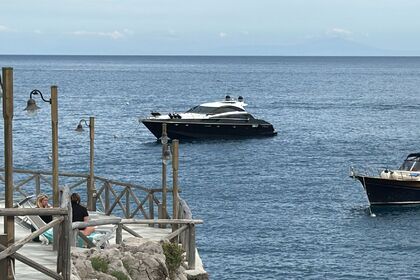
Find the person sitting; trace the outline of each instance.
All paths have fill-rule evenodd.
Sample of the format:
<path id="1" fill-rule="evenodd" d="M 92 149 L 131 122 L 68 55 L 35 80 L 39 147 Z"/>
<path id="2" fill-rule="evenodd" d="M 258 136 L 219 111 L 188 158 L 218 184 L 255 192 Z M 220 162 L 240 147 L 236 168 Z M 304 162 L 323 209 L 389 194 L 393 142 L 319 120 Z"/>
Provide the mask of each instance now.
<path id="1" fill-rule="evenodd" d="M 87 210 L 84 206 L 80 205 L 80 195 L 77 193 L 73 193 L 70 198 L 71 198 L 72 210 L 72 221 L 75 222 L 88 222 L 89 218 L 89 215 Z M 85 228 L 81 228 L 79 229 L 86 237 L 95 231 L 95 227 L 87 227 Z"/>
<path id="2" fill-rule="evenodd" d="M 41 194 L 37 196 L 36 205 L 37 208 L 51 208 L 51 207 L 48 202 L 48 196 L 44 194 Z M 40 215 L 40 218 L 47 224 L 51 222 L 53 218 L 51 215 Z"/>

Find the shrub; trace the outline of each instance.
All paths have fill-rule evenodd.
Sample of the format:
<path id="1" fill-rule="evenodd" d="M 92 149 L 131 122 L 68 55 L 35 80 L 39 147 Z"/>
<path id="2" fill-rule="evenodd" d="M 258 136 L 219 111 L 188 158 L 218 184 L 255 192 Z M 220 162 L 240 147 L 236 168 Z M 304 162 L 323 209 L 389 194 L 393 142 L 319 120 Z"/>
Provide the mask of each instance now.
<path id="1" fill-rule="evenodd" d="M 90 259 L 92 266 L 95 270 L 106 273 L 108 270 L 108 264 L 106 260 L 100 257 L 94 257 Z"/>
<path id="2" fill-rule="evenodd" d="M 166 242 L 162 244 L 163 251 L 166 258 L 166 263 L 169 273 L 170 278 L 173 279 L 176 271 L 179 268 L 183 261 L 183 255 L 182 257 L 183 252 L 184 252 L 182 248 L 177 244 Z"/>
<path id="3" fill-rule="evenodd" d="M 123 272 L 119 271 L 112 271 L 110 275 L 113 276 L 119 280 L 129 280 L 129 279 Z"/>

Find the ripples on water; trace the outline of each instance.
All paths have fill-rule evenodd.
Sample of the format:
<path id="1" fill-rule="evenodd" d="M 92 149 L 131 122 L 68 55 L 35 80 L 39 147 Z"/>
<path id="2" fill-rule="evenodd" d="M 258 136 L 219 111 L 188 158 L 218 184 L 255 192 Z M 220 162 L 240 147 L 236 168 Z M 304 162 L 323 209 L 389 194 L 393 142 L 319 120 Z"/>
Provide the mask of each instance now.
<path id="1" fill-rule="evenodd" d="M 418 115 L 420 104 L 420 58 L 377 58 L 195 57 L 100 57 L 0 56 L 0 65 L 14 67 L 15 114 L 14 119 L 14 167 L 48 170 L 51 165 L 48 155 L 51 145 L 49 109 L 47 105 L 33 120 L 22 112 L 31 89 L 37 88 L 48 94 L 50 84 L 59 85 L 59 104 L 60 170 L 85 172 L 88 168 L 88 134 L 75 135 L 73 131 L 81 117 L 96 116 L 96 174 L 153 187 L 160 186 L 160 146 L 146 128 L 138 124 L 138 117 L 145 116 L 153 110 L 164 112 L 183 111 L 194 105 L 223 98 L 226 94 L 244 96 L 251 113 L 272 123 L 279 132 L 278 137 L 258 139 L 183 142 L 180 146 L 180 182 L 183 197 L 187 200 L 196 218 L 204 219 L 205 223 L 197 228 L 197 240 L 201 257 L 212 279 L 394 279 L 415 278 L 420 272 L 417 263 L 420 247 L 417 236 L 420 229 L 417 216 L 420 212 L 419 207 L 375 209 L 376 217 L 370 217 L 367 200 L 359 183 L 348 178 L 349 166 L 397 167 L 408 153 L 419 151 L 419 136 Z"/>

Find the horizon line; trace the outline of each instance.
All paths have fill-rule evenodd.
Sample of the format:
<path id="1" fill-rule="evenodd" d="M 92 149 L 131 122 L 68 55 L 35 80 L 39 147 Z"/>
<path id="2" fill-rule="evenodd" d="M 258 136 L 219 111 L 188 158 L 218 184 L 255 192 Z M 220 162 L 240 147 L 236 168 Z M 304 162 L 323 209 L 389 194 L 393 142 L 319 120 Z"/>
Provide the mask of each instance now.
<path id="1" fill-rule="evenodd" d="M 86 56 L 109 57 L 113 57 L 117 56 L 122 57 L 350 57 L 354 58 L 359 57 L 391 57 L 400 58 L 404 57 L 409 58 L 416 58 L 420 57 L 420 55 L 358 55 L 268 55 L 270 54 L 265 55 L 251 54 L 240 55 L 220 54 L 0 54 L 0 56 Z"/>

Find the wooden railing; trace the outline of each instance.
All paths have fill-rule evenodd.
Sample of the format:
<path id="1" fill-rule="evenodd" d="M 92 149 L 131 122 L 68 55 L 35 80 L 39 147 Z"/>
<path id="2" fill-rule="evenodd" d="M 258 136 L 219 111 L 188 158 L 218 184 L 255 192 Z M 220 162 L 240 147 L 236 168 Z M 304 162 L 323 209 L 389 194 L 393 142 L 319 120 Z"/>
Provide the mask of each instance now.
<path id="1" fill-rule="evenodd" d="M 63 280 L 70 280 L 71 274 L 71 255 L 70 242 L 68 234 L 72 226 L 71 213 L 71 204 L 69 200 L 69 195 L 68 190 L 64 192 L 64 197 L 68 199 L 63 199 L 63 200 L 60 208 L 0 208 L 0 216 L 15 216 L 46 215 L 57 216 L 51 222 L 40 228 L 24 238 L 11 244 L 0 244 L 0 263 L 5 267 L 10 264 L 6 262 L 10 256 L 54 279 Z M 57 265 L 57 270 L 53 271 L 43 265 L 17 252 L 21 248 L 26 244 L 42 234 L 49 229 L 54 227 L 58 232 L 58 238 Z M 2 273 L 8 269 L 2 270 Z M 8 275 L 2 275 L 6 277 Z"/>
<path id="2" fill-rule="evenodd" d="M 183 241 L 181 244 L 186 253 L 186 259 L 189 269 L 195 269 L 196 250 L 195 241 L 195 225 L 204 223 L 202 220 L 185 219 L 170 219 L 147 220 L 125 219 L 99 219 L 94 221 L 84 222 L 73 222 L 73 234 L 71 238 L 74 245 L 78 236 L 82 237 L 91 247 L 96 246 L 79 232 L 78 229 L 90 226 L 109 225 L 114 225 L 117 227 L 115 236 L 116 236 L 115 244 L 121 244 L 122 240 L 122 231 L 124 230 L 132 235 L 136 237 L 141 237 L 140 235 L 129 227 L 126 225 L 176 225 L 180 227 L 161 239 L 162 240 L 170 241 L 174 242 L 178 239 Z"/>
<path id="3" fill-rule="evenodd" d="M 159 188 L 149 188 L 139 185 L 127 183 L 96 176 L 94 178 L 95 186 L 98 186 L 94 198 L 97 209 L 108 215 L 122 216 L 124 219 L 118 218 L 113 220 L 107 219 L 102 221 L 100 220 L 90 221 L 88 225 L 109 224 L 113 224 L 117 226 L 116 233 L 116 242 L 122 242 L 121 233 L 123 229 L 134 236 L 141 237 L 126 225 L 131 224 L 146 224 L 150 226 L 158 225 L 160 227 L 172 226 L 172 233 L 164 238 L 180 244 L 185 251 L 189 269 L 195 269 L 195 263 L 196 250 L 195 241 L 195 225 L 204 222 L 201 220 L 193 220 L 192 214 L 186 202 L 181 198 L 177 191 L 174 199 L 177 206 L 177 213 L 173 215 L 173 219 L 163 219 L 161 203 L 155 194 L 163 191 Z M 14 174 L 15 178 L 14 189 L 15 194 L 23 198 L 41 193 L 52 193 L 52 173 L 47 171 L 39 171 L 15 169 Z M 65 185 L 69 192 L 73 192 L 84 193 L 89 180 L 89 174 L 65 173 L 59 173 L 59 179 L 60 185 Z M 73 223 L 68 232 L 74 231 L 70 235 L 70 243 L 74 245 L 76 236 L 80 236 L 89 246 L 95 246 L 87 238 L 76 229 L 85 227 L 88 224 L 82 223 Z M 21 209 L 27 211 L 38 211 L 43 209 Z M 6 214 L 9 209 L 2 209 L 2 213 Z M 0 182 L 5 179 L 0 175 Z M 165 217 L 171 217 L 167 212 Z M 156 211 L 158 219 L 155 219 Z M 51 270 L 48 275 L 52 276 Z M 170 188 L 168 192 L 173 192 Z"/>
<path id="4" fill-rule="evenodd" d="M 96 207 L 90 210 L 98 210 L 103 212 L 107 215 L 115 214 L 120 215 L 126 218 L 133 218 L 135 217 L 147 219 L 153 219 L 155 216 L 155 211 L 158 215 L 158 209 L 161 202 L 155 194 L 163 191 L 159 188 L 147 188 L 140 185 L 128 183 L 108 179 L 98 176 L 94 176 L 94 183 L 97 191 L 93 194 Z M 38 171 L 19 169 L 14 169 L 14 174 L 15 178 L 14 189 L 15 195 L 18 199 L 27 197 L 31 195 L 37 195 L 41 193 L 52 194 L 52 172 L 46 171 Z M 77 192 L 83 196 L 87 191 L 87 185 L 89 181 L 89 174 L 67 173 L 63 172 L 59 174 L 59 181 L 61 186 L 65 185 L 69 188 L 71 192 Z M 0 181 L 4 183 L 4 178 L 0 174 Z M 0 172 L 4 172 L 4 168 L 0 168 Z"/>

